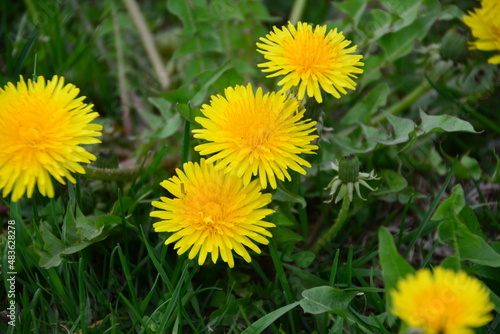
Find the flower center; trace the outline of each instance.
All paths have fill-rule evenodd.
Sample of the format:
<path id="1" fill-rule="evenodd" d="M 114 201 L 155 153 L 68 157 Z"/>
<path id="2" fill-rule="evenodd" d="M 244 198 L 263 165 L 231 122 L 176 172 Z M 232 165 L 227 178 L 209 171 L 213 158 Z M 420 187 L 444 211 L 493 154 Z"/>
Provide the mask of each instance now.
<path id="1" fill-rule="evenodd" d="M 22 140 L 24 144 L 27 148 L 36 149 L 44 149 L 46 145 L 46 132 L 41 125 L 33 122 L 26 123 L 28 124 L 23 124 L 19 127 L 18 134 L 18 138 Z"/>
<path id="2" fill-rule="evenodd" d="M 271 131 L 265 126 L 258 124 L 252 124 L 248 129 L 246 134 L 243 138 L 245 146 L 249 147 L 254 150 L 267 146 L 265 145 L 270 142 L 273 136 Z"/>
<path id="3" fill-rule="evenodd" d="M 211 234 L 222 234 L 226 233 L 224 229 L 230 228 L 235 225 L 230 222 L 228 222 L 229 218 L 225 211 L 224 206 L 214 201 L 210 201 L 203 206 L 200 210 L 195 213 L 193 218 L 195 227 L 198 230 L 203 230 L 207 231 Z"/>
<path id="4" fill-rule="evenodd" d="M 286 44 L 284 54 L 289 60 L 291 66 L 295 67 L 300 74 L 305 74 L 308 72 L 314 72 L 318 70 L 322 70 L 327 69 L 330 64 L 337 58 L 337 53 L 328 46 L 328 41 L 324 38 L 326 37 L 307 31 L 305 33 L 299 34 L 293 42 Z"/>

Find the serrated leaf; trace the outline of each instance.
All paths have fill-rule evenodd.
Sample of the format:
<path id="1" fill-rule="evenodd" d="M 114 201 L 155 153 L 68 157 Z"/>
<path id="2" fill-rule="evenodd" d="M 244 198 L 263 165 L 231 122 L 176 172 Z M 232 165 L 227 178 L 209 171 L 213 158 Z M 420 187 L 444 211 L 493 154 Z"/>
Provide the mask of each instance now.
<path id="1" fill-rule="evenodd" d="M 495 250 L 481 237 L 473 233 L 461 222 L 456 219 L 450 219 L 441 223 L 438 228 L 438 235 L 441 242 L 448 243 L 455 251 L 457 257 L 462 261 L 467 260 L 477 264 L 484 265 L 497 268 L 500 267 L 500 254 Z"/>
<path id="2" fill-rule="evenodd" d="M 443 132 L 454 132 L 461 131 L 459 132 L 480 133 L 475 131 L 472 125 L 468 122 L 452 116 L 448 115 L 428 115 L 420 109 L 421 124 L 419 126 L 419 130 L 425 134 Z"/>
<path id="3" fill-rule="evenodd" d="M 361 136 L 352 138 L 350 137 L 342 137 L 333 135 L 330 139 L 336 144 L 342 148 L 342 155 L 345 155 L 359 153 L 365 153 L 373 151 L 378 143 L 364 140 L 361 140 Z"/>
<path id="4" fill-rule="evenodd" d="M 461 212 L 465 205 L 465 198 L 463 189 L 461 185 L 457 183 L 452 189 L 451 195 L 441 203 L 437 209 L 432 217 L 432 220 L 451 219 L 456 216 Z"/>
<path id="5" fill-rule="evenodd" d="M 357 291 L 344 291 L 328 286 L 320 286 L 301 292 L 304 299 L 300 300 L 300 305 L 306 313 L 317 314 L 333 311 L 342 312 L 346 312 L 352 299 L 357 295 Z"/>
<path id="6" fill-rule="evenodd" d="M 39 261 L 39 265 L 45 268 L 49 268 L 57 266 L 61 263 L 62 259 L 61 253 L 66 247 L 65 243 L 60 240 L 55 236 L 53 235 L 48 226 L 48 223 L 44 222 L 40 225 L 39 229 L 43 242 L 43 246 L 41 249 L 35 246 L 35 251 L 39 254 L 40 258 Z"/>
<path id="7" fill-rule="evenodd" d="M 414 22 L 416 18 L 419 11 L 420 5 L 421 7 L 422 0 L 409 0 L 401 1 L 395 0 L 397 1 L 391 0 L 381 0 L 382 5 L 391 13 L 398 15 L 402 20 L 401 24 L 397 24 L 400 29 Z"/>
<path id="8" fill-rule="evenodd" d="M 84 216 L 80 209 L 79 209 L 77 205 L 76 210 L 76 215 L 75 219 L 76 223 L 77 233 L 81 238 L 83 240 L 89 241 L 99 236 L 102 232 L 104 227 L 100 221 L 96 221 L 92 222 Z"/>
<path id="9" fill-rule="evenodd" d="M 412 51 L 415 41 L 423 39 L 434 22 L 439 15 L 439 13 L 430 13 L 420 17 L 410 25 L 398 31 L 383 36 L 378 42 L 380 46 L 384 51 L 386 58 L 386 60 L 392 62 L 407 55 Z"/>
<path id="10" fill-rule="evenodd" d="M 367 24 L 369 29 L 368 33 L 372 34 L 373 38 L 376 40 L 387 33 L 390 29 L 391 21 L 391 15 L 385 11 L 377 9 L 373 9 L 369 11 L 372 18 L 372 20 Z"/>
<path id="11" fill-rule="evenodd" d="M 364 12 L 367 5 L 368 0 L 349 0 L 338 3 L 335 3 L 335 6 L 348 15 L 350 19 L 354 21 L 354 27 L 357 27 L 362 15 Z"/>
<path id="12" fill-rule="evenodd" d="M 390 91 L 389 87 L 387 83 L 383 83 L 378 85 L 371 91 L 360 101 L 350 109 L 346 115 L 342 118 L 341 123 L 344 124 L 354 124 L 363 123 L 369 121 L 370 116 L 374 114 L 379 108 L 386 105 L 387 98 Z"/>
<path id="13" fill-rule="evenodd" d="M 378 129 L 361 124 L 362 128 L 367 140 L 371 141 L 385 145 L 394 145 L 406 142 L 410 139 L 410 135 L 414 130 L 416 126 L 414 122 L 408 119 L 403 118 L 395 116 L 391 114 L 386 114 L 386 116 L 393 129 L 393 133 L 389 135 L 384 128 Z"/>

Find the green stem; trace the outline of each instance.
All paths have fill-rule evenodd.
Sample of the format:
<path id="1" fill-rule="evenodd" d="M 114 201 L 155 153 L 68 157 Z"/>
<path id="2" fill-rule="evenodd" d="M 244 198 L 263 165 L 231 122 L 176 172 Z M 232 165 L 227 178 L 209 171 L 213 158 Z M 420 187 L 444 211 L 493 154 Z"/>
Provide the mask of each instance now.
<path id="1" fill-rule="evenodd" d="M 158 50 L 155 45 L 154 38 L 140 9 L 136 1 L 134 0 L 124 0 L 125 5 L 130 16 L 136 28 L 142 43 L 153 66 L 162 89 L 167 89 L 170 83 L 170 79 L 167 72 Z"/>
<path id="2" fill-rule="evenodd" d="M 293 24 L 295 24 L 299 21 L 303 14 L 307 1 L 308 0 L 296 0 L 294 3 L 293 7 L 291 12 L 289 21 Z"/>
<path id="3" fill-rule="evenodd" d="M 427 80 L 425 80 L 405 97 L 397 103 L 393 105 L 386 110 L 386 113 L 382 113 L 372 118 L 371 125 L 377 123 L 386 118 L 386 114 L 389 113 L 394 115 L 398 115 L 409 107 L 424 94 L 430 90 L 431 86 Z M 343 130 L 337 133 L 337 136 L 344 137 L 349 134 L 358 127 L 358 125 L 354 125 Z"/>
<path id="4" fill-rule="evenodd" d="M 346 219 L 349 211 L 350 200 L 349 200 L 348 196 L 345 196 L 342 203 L 342 206 L 336 221 L 326 234 L 310 249 L 316 253 L 324 246 L 328 243 L 335 239 L 343 229 L 348 220 Z"/>
<path id="5" fill-rule="evenodd" d="M 97 180 L 112 181 L 125 180 L 132 179 L 136 174 L 138 170 L 138 167 L 122 168 L 116 169 L 100 168 L 96 168 L 88 166 L 83 166 L 85 172 L 84 177 Z"/>
<path id="6" fill-rule="evenodd" d="M 181 151 L 181 165 L 182 165 L 189 160 L 190 142 L 190 136 L 191 132 L 190 125 L 190 121 L 186 120 L 185 121 L 183 137 L 183 143 Z"/>
<path id="7" fill-rule="evenodd" d="M 425 80 L 418 86 L 400 101 L 389 108 L 386 112 L 395 115 L 399 114 L 411 106 L 420 97 L 431 89 L 431 86 L 427 80 Z M 386 117 L 384 114 L 380 114 L 372 119 L 372 123 L 375 123 Z"/>

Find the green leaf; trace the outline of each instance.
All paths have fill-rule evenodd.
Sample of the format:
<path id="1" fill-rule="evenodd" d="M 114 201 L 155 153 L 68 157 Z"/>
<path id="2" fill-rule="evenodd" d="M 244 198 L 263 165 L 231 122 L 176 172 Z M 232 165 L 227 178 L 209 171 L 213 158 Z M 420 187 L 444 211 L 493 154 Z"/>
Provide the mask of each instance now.
<path id="1" fill-rule="evenodd" d="M 308 268 L 312 263 L 315 260 L 316 256 L 314 252 L 308 251 L 300 251 L 300 252 L 293 254 L 292 257 L 297 265 L 302 268 Z"/>
<path id="2" fill-rule="evenodd" d="M 84 216 L 80 209 L 79 209 L 77 205 L 76 210 L 76 223 L 77 233 L 81 238 L 83 240 L 89 240 L 89 241 L 94 239 L 102 233 L 104 227 L 101 221 L 96 221 L 92 222 Z"/>
<path id="3" fill-rule="evenodd" d="M 453 269 L 455 271 L 459 271 L 461 268 L 460 259 L 456 256 L 450 256 L 452 257 L 448 257 L 443 260 L 440 265 L 441 267 L 449 269 Z"/>
<path id="4" fill-rule="evenodd" d="M 410 139 L 410 135 L 414 130 L 416 126 L 414 122 L 408 119 L 403 118 L 395 116 L 391 114 L 386 114 L 387 118 L 389 122 L 393 128 L 392 135 L 389 135 L 384 128 L 378 129 L 361 124 L 362 128 L 367 140 L 379 143 L 385 145 L 394 145 L 408 141 Z"/>
<path id="5" fill-rule="evenodd" d="M 370 14 L 372 19 L 369 26 L 365 26 L 369 29 L 368 33 L 372 34 L 373 38 L 376 40 L 387 33 L 390 29 L 391 21 L 392 23 L 391 15 L 385 11 L 377 9 L 371 9 Z"/>
<path id="6" fill-rule="evenodd" d="M 294 308 L 300 303 L 298 301 L 293 303 L 289 304 L 267 314 L 255 322 L 250 325 L 246 330 L 241 333 L 243 334 L 259 334 L 269 326 L 280 317 Z"/>
<path id="7" fill-rule="evenodd" d="M 439 15 L 439 12 L 435 13 L 430 13 L 422 16 L 410 25 L 398 31 L 383 36 L 379 41 L 379 45 L 384 51 L 386 58 L 386 60 L 392 62 L 407 55 L 412 51 L 415 41 L 423 39 L 434 22 Z M 405 1 L 398 1 L 394 3 L 402 3 Z"/>
<path id="8" fill-rule="evenodd" d="M 421 124 L 419 126 L 419 135 L 432 133 L 445 132 L 456 132 L 460 131 L 462 132 L 477 133 L 469 122 L 465 121 L 449 115 L 440 115 L 436 116 L 432 115 L 428 115 L 420 109 Z"/>
<path id="9" fill-rule="evenodd" d="M 382 5 L 387 9 L 390 13 L 398 15 L 402 20 L 402 24 L 398 26 L 401 28 L 410 24 L 415 21 L 421 4 L 423 0 L 407 0 L 403 1 L 385 0 L 381 0 Z"/>
<path id="10" fill-rule="evenodd" d="M 367 5 L 368 0 L 349 0 L 338 3 L 335 3 L 335 6 L 348 15 L 350 19 L 352 19 L 354 23 L 354 27 L 358 27 L 357 26 L 361 17 L 364 12 Z"/>
<path id="11" fill-rule="evenodd" d="M 162 125 L 151 137 L 152 138 L 164 139 L 172 135 L 177 132 L 182 123 L 182 119 L 180 114 L 176 114 L 171 117 L 162 121 L 164 121 Z"/>
<path id="12" fill-rule="evenodd" d="M 434 220 L 447 219 L 451 219 L 459 214 L 465 206 L 465 200 L 464 193 L 463 189 L 460 184 L 456 184 L 452 189 L 451 195 L 441 203 L 435 212 L 431 219 Z"/>
<path id="13" fill-rule="evenodd" d="M 287 243 L 294 243 L 298 242 L 303 241 L 303 237 L 287 228 L 286 228 L 277 227 L 272 230 L 273 237 L 275 240 L 277 244 L 281 245 Z"/>
<path id="14" fill-rule="evenodd" d="M 320 286 L 303 291 L 301 295 L 305 298 L 300 301 L 300 305 L 306 313 L 319 314 L 330 311 L 347 312 L 350 301 L 357 295 L 357 291 L 344 291 L 328 286 Z"/>
<path id="15" fill-rule="evenodd" d="M 172 13 L 179 17 L 183 24 L 184 32 L 185 35 L 190 35 L 198 31 L 194 17 L 197 20 L 209 20 L 210 18 L 208 15 L 208 8 L 205 0 L 193 0 L 189 1 L 167 0 L 167 9 Z"/>
<path id="16" fill-rule="evenodd" d="M 415 273 L 414 269 L 399 253 L 396 247 L 392 236 L 387 229 L 383 228 L 379 229 L 378 237 L 379 241 L 379 253 L 380 263 L 385 284 L 386 294 L 386 310 L 390 310 L 392 303 L 389 292 L 390 291 L 396 288 L 397 281 L 407 276 L 407 275 Z M 393 323 L 395 317 L 389 316 L 389 323 Z"/>
<path id="17" fill-rule="evenodd" d="M 171 59 L 176 59 L 191 53 L 195 54 L 199 53 L 212 52 L 222 52 L 222 46 L 220 40 L 215 36 L 204 34 L 198 36 L 194 38 L 189 38 L 181 44 L 179 48 L 175 52 Z"/>
<path id="18" fill-rule="evenodd" d="M 39 227 L 40 232 L 43 242 L 43 248 L 41 249 L 35 246 L 35 250 L 40 256 L 39 263 L 40 267 L 49 268 L 57 266 L 61 263 L 62 259 L 61 253 L 62 253 L 66 246 L 64 242 L 63 242 L 53 235 L 47 222 L 42 222 Z"/>
<path id="19" fill-rule="evenodd" d="M 388 84 L 384 82 L 384 83 L 378 85 L 372 90 L 361 100 L 352 108 L 348 112 L 342 119 L 341 122 L 343 124 L 356 124 L 360 123 L 362 124 L 368 121 L 375 112 L 381 107 L 386 105 L 387 100 L 390 90 Z"/>
<path id="20" fill-rule="evenodd" d="M 396 193 L 401 191 L 405 189 L 408 185 L 408 183 L 405 178 L 401 175 L 391 170 L 384 169 L 380 171 L 379 175 L 382 177 L 382 182 L 385 183 L 385 187 L 384 187 L 377 192 L 377 195 L 392 193 Z"/>
<path id="21" fill-rule="evenodd" d="M 451 219 L 443 222 L 439 225 L 438 232 L 439 240 L 442 242 L 447 243 L 453 248 L 458 258 L 462 261 L 467 260 L 477 264 L 484 265 L 497 268 L 500 267 L 500 254 L 495 250 L 481 237 L 471 232 L 463 223 L 456 219 Z"/>
<path id="22" fill-rule="evenodd" d="M 278 189 L 273 193 L 272 198 L 274 200 L 278 201 L 296 203 L 300 204 L 303 208 L 305 208 L 307 204 L 305 200 L 302 196 L 293 193 L 288 190 L 282 186 L 278 184 Z"/>
<path id="23" fill-rule="evenodd" d="M 461 211 L 458 217 L 461 222 L 472 232 L 477 235 L 481 236 L 484 240 L 487 240 L 487 238 L 484 234 L 481 229 L 481 225 L 478 220 L 475 214 L 473 209 L 469 207 L 464 207 Z"/>
<path id="24" fill-rule="evenodd" d="M 466 155 L 461 158 L 459 162 L 455 164 L 454 169 L 454 173 L 458 178 L 465 179 L 471 179 L 477 181 L 480 179 L 482 171 L 480 165 L 476 159 Z"/>
<path id="25" fill-rule="evenodd" d="M 220 78 L 222 74 L 231 69 L 231 65 L 230 61 L 226 61 L 226 62 L 217 68 L 203 72 L 197 79 L 198 83 L 201 85 L 196 93 L 192 98 L 190 102 L 195 106 L 201 105 L 206 99 L 207 91 L 213 84 L 216 81 Z"/>

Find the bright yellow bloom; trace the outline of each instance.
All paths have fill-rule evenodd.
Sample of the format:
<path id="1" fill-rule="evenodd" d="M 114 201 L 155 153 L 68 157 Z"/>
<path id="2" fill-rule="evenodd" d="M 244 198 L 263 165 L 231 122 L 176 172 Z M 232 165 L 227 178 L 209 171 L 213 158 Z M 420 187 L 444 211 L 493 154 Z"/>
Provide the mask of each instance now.
<path id="1" fill-rule="evenodd" d="M 174 232 L 165 242 L 165 244 L 176 242 L 174 249 L 178 249 L 178 255 L 182 254 L 191 249 L 188 256 L 191 260 L 199 253 L 198 263 L 202 265 L 205 261 L 208 253 L 211 253 L 212 262 L 216 262 L 220 253 L 223 261 L 234 268 L 233 250 L 247 262 L 251 262 L 251 258 L 244 245 L 259 254 L 261 249 L 252 241 L 267 245 L 269 241 L 263 236 L 272 237 L 271 233 L 265 229 L 276 225 L 261 220 L 275 211 L 262 208 L 271 202 L 271 194 L 262 194 L 259 184 L 255 181 L 243 186 L 241 179 L 217 169 L 211 164 L 202 159 L 200 163 L 186 162 L 183 167 L 184 171 L 176 170 L 177 175 L 160 183 L 167 190 L 176 198 L 161 197 L 161 201 L 153 201 L 152 205 L 162 211 L 152 211 L 149 215 L 163 220 L 153 225 L 155 232 Z"/>
<path id="2" fill-rule="evenodd" d="M 476 41 L 470 43 L 470 48 L 486 51 L 500 51 L 500 2 L 497 0 L 483 0 L 481 3 L 481 8 L 476 8 L 474 12 L 470 12 L 463 17 L 465 24 L 471 28 L 472 35 L 476 38 Z M 500 55 L 496 55 L 488 59 L 488 62 L 492 64 L 500 64 Z"/>
<path id="3" fill-rule="evenodd" d="M 255 94 L 250 83 L 246 87 L 242 86 L 230 87 L 225 89 L 225 97 L 220 95 L 212 96 L 210 105 L 203 105 L 201 110 L 205 117 L 197 117 L 196 121 L 205 128 L 193 130 L 195 138 L 205 139 L 210 142 L 194 147 L 203 155 L 217 153 L 206 161 L 211 162 L 218 161 L 216 168 L 225 170 L 243 178 L 245 185 L 249 183 L 252 175 L 259 175 L 262 188 L 266 188 L 268 180 L 272 188 L 277 188 L 276 176 L 279 180 L 292 180 L 287 170 L 289 168 L 303 174 L 307 173 L 301 166 L 311 167 L 310 163 L 298 156 L 302 153 L 311 153 L 319 147 L 309 144 L 318 136 L 309 134 L 315 130 L 316 121 L 304 120 L 305 109 L 299 112 L 299 102 L 294 98 L 288 98 L 285 94 L 277 93 L 263 93 L 262 89 L 258 88 Z"/>
<path id="4" fill-rule="evenodd" d="M 89 123 L 99 115 L 91 110 L 93 106 L 82 102 L 86 97 L 78 97 L 79 89 L 71 84 L 64 84 L 64 78 L 55 76 L 47 82 L 40 76 L 35 83 L 31 79 L 26 83 L 22 77 L 16 86 L 9 82 L 0 92 L 0 186 L 3 190 L 4 198 L 12 191 L 12 200 L 17 202 L 25 193 L 31 198 L 36 183 L 41 194 L 45 196 L 54 197 L 54 190 L 50 175 L 61 183 L 65 185 L 64 177 L 73 183 L 77 182 L 70 172 L 86 173 L 79 163 L 89 163 L 97 158 L 78 145 L 100 143 L 96 137 L 101 135 L 102 125 Z"/>
<path id="5" fill-rule="evenodd" d="M 359 66 L 365 65 L 360 61 L 363 55 L 353 55 L 357 46 L 348 47 L 352 42 L 345 39 L 342 32 L 337 32 L 337 29 L 330 30 L 325 37 L 327 26 L 316 26 L 313 32 L 312 26 L 307 23 L 298 22 L 297 28 L 289 22 L 288 27 L 283 26 L 281 30 L 276 27 L 264 38 L 259 39 L 264 43 L 257 43 L 258 51 L 269 61 L 257 65 L 264 68 L 262 72 L 275 72 L 267 77 L 286 75 L 278 84 L 285 92 L 295 86 L 299 86 L 298 91 L 298 99 L 302 100 L 306 92 L 309 97 L 314 97 L 319 104 L 323 101 L 320 88 L 337 98 L 341 97 L 340 93 L 347 94 L 346 88 L 354 90 L 356 84 L 351 78 L 357 78 L 353 73 L 360 73 L 364 71 Z"/>
<path id="6" fill-rule="evenodd" d="M 433 273 L 428 269 L 422 269 L 415 274 L 398 281 L 396 290 L 390 292 L 393 305 L 391 312 L 399 317 L 411 327 L 422 331 L 427 334 L 462 334 L 475 333 L 470 328 L 480 327 L 492 320 L 491 312 L 494 306 L 489 297 L 489 290 L 477 279 L 469 276 L 464 272 L 456 272 L 436 266 Z"/>

